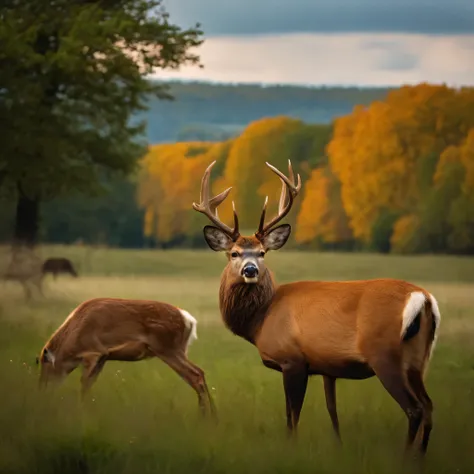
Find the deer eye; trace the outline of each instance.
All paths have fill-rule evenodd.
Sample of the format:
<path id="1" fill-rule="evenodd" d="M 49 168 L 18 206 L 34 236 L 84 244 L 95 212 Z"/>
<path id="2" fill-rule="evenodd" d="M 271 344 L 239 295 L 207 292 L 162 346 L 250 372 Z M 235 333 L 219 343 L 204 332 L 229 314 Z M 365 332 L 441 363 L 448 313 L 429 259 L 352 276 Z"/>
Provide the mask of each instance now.
<path id="1" fill-rule="evenodd" d="M 237 258 L 239 256 L 238 252 L 232 252 L 231 255 L 232 258 Z"/>
<path id="2" fill-rule="evenodd" d="M 265 252 L 263 251 L 260 252 L 260 257 L 263 258 L 264 258 L 265 254 Z"/>

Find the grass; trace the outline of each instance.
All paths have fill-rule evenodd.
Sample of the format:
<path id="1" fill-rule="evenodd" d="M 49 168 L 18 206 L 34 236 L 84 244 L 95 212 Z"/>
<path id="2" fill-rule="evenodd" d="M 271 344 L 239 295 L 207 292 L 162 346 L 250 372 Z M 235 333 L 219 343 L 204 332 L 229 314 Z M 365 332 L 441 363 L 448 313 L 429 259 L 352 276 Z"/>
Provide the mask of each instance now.
<path id="1" fill-rule="evenodd" d="M 0 285 L 0 374 L 3 389 L 0 410 L 0 472 L 16 474 L 137 473 L 337 473 L 389 473 L 411 472 L 401 464 L 407 419 L 376 379 L 338 382 L 338 400 L 344 448 L 339 450 L 334 440 L 325 406 L 321 377 L 310 379 L 297 442 L 286 440 L 284 406 L 281 375 L 263 367 L 253 346 L 229 333 L 221 324 L 217 303 L 217 292 L 224 259 L 210 251 L 128 251 L 63 247 L 42 248 L 43 256 L 61 255 L 71 257 L 82 276 L 76 280 L 66 276 L 55 281 L 48 279 L 45 290 L 46 298 L 25 302 L 21 287 L 13 283 Z M 472 473 L 474 469 L 471 447 L 474 436 L 474 349 L 472 343 L 474 332 L 474 259 L 457 257 L 395 257 L 367 255 L 300 253 L 282 251 L 269 256 L 268 263 L 280 281 L 304 279 L 356 279 L 386 276 L 404 278 L 423 285 L 437 296 L 443 317 L 441 334 L 426 384 L 435 404 L 433 435 L 427 458 L 426 473 Z M 137 363 L 108 363 L 84 407 L 79 400 L 79 373 L 74 372 L 59 389 L 42 393 L 37 391 L 37 370 L 34 360 L 45 340 L 79 302 L 94 296 L 113 296 L 157 299 L 180 305 L 192 313 L 199 321 L 199 338 L 190 349 L 190 358 L 204 369 L 219 411 L 220 420 L 217 426 L 199 419 L 195 394 L 162 361 L 152 360 Z"/>

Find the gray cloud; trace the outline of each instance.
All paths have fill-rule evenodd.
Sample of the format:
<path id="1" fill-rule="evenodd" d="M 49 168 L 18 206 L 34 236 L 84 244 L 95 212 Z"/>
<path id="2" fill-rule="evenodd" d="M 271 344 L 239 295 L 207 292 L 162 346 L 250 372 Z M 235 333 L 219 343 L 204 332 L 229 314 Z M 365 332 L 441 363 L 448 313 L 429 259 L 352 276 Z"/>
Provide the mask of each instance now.
<path id="1" fill-rule="evenodd" d="M 415 69 L 419 63 L 419 58 L 416 56 L 407 52 L 401 51 L 396 52 L 392 52 L 390 56 L 381 58 L 376 64 L 379 69 L 384 70 L 402 71 L 411 70 Z"/>
<path id="2" fill-rule="evenodd" d="M 262 34 L 277 34 L 293 32 L 324 33 L 361 32 L 392 32 L 442 34 L 474 33 L 474 2 L 470 0 L 164 0 L 164 4 L 176 22 L 184 27 L 190 26 L 197 22 L 201 23 L 206 36 Z"/>
<path id="3" fill-rule="evenodd" d="M 378 39 L 376 40 L 370 40 L 361 44 L 362 49 L 375 53 L 374 67 L 380 70 L 406 71 L 414 69 L 420 64 L 420 56 L 411 52 L 405 44 L 399 40 L 394 40 Z"/>
<path id="4" fill-rule="evenodd" d="M 457 86 L 474 84 L 474 37 L 445 35 L 430 36 L 417 34 L 384 33 L 318 34 L 299 33 L 284 35 L 277 34 L 257 37 L 242 36 L 209 38 L 199 49 L 205 69 L 185 65 L 177 71 L 157 71 L 156 76 L 162 79 L 171 78 L 208 80 L 220 82 L 240 82 L 319 85 L 327 84 L 352 85 L 398 86 L 402 84 L 414 84 L 424 81 L 447 84 Z"/>

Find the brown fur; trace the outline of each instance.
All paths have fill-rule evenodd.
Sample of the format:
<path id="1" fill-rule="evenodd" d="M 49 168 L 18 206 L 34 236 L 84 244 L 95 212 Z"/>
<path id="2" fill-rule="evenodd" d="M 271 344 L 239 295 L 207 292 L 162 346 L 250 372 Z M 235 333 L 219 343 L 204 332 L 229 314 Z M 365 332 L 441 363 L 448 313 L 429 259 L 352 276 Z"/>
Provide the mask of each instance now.
<path id="1" fill-rule="evenodd" d="M 232 332 L 255 344 L 266 367 L 283 372 L 285 378 L 294 381 L 285 389 L 288 406 L 288 426 L 291 431 L 296 429 L 309 375 L 320 375 L 324 377 L 327 405 L 335 432 L 339 437 L 339 426 L 336 409 L 335 382 L 336 378 L 365 379 L 377 375 L 389 392 L 403 408 L 410 420 L 409 445 L 413 442 L 416 432 L 421 431 L 422 449 L 426 450 L 428 440 L 423 437 L 423 430 L 430 435 L 432 404 L 423 385 L 423 379 L 429 360 L 429 354 L 434 336 L 434 322 L 429 298 L 420 316 L 420 329 L 406 342 L 401 338 L 402 314 L 407 300 L 412 292 L 422 292 L 428 299 L 429 293 L 420 287 L 401 280 L 385 279 L 339 282 L 302 281 L 276 286 L 269 270 L 261 264 L 258 283 L 246 284 L 230 261 L 222 274 L 219 296 L 221 313 L 226 325 Z M 228 252 L 242 251 L 243 244 L 238 240 Z M 301 386 L 292 396 L 291 386 Z"/>
<path id="2" fill-rule="evenodd" d="M 27 299 L 30 299 L 32 295 L 32 286 L 36 287 L 40 295 L 43 296 L 42 284 L 41 259 L 30 249 L 22 247 L 15 247 L 12 252 L 11 259 L 8 264 L 5 273 L 0 277 L 5 281 L 15 281 L 20 283 L 23 287 Z"/>
<path id="3" fill-rule="evenodd" d="M 79 366 L 83 365 L 83 374 L 81 380 L 83 395 L 89 390 L 107 361 L 138 361 L 153 357 L 160 358 L 181 376 L 197 392 L 200 405 L 204 412 L 207 408 L 215 409 L 205 381 L 204 372 L 187 359 L 187 349 L 193 327 L 189 322 L 187 323 L 179 309 L 169 304 L 155 301 L 108 298 L 97 298 L 86 301 L 79 305 L 53 334 L 43 348 L 39 359 L 41 363 L 40 386 L 45 386 L 49 380 L 61 380 Z"/>
<path id="4" fill-rule="evenodd" d="M 225 324 L 233 333 L 253 343 L 255 342 L 255 334 L 260 329 L 269 306 L 273 298 L 275 290 L 272 276 L 269 271 L 259 279 L 258 283 L 254 285 L 249 285 L 235 280 L 227 267 L 222 277 L 219 295 L 220 309 Z"/>
<path id="5" fill-rule="evenodd" d="M 339 439 L 339 424 L 337 415 L 335 384 L 337 378 L 354 379 L 366 379 L 376 375 L 390 394 L 398 403 L 408 417 L 407 447 L 411 447 L 417 437 L 420 452 L 426 452 L 432 427 L 433 406 L 423 382 L 435 338 L 437 318 L 427 291 L 406 281 L 391 279 L 337 282 L 302 281 L 276 286 L 264 262 L 266 251 L 282 249 L 290 235 L 291 227 L 287 224 L 274 227 L 288 212 L 301 187 L 299 174 L 296 185 L 292 168 L 289 162 L 289 178 L 267 163 L 283 182 L 278 215 L 265 225 L 266 199 L 258 230 L 254 236 L 244 237 L 238 232 L 238 217 L 234 206 L 234 228 L 230 229 L 218 219 L 216 210 L 230 192 L 230 188 L 211 199 L 209 189 L 210 171 L 215 162 L 207 168 L 202 179 L 200 204 L 192 204 L 195 210 L 206 215 L 215 226 L 204 226 L 204 235 L 209 247 L 215 251 L 224 251 L 229 261 L 222 274 L 219 295 L 221 315 L 226 326 L 237 335 L 251 342 L 257 347 L 264 365 L 283 374 L 288 429 L 294 433 L 297 427 L 310 375 L 322 375 L 328 411 L 335 431 Z M 405 307 L 410 310 L 403 327 Z"/>
<path id="6" fill-rule="evenodd" d="M 66 273 L 70 274 L 75 277 L 78 276 L 71 261 L 66 258 L 49 258 L 44 261 L 42 268 L 42 274 L 45 275 L 48 273 L 54 274 L 53 275 L 56 280 L 57 275 L 61 273 Z"/>

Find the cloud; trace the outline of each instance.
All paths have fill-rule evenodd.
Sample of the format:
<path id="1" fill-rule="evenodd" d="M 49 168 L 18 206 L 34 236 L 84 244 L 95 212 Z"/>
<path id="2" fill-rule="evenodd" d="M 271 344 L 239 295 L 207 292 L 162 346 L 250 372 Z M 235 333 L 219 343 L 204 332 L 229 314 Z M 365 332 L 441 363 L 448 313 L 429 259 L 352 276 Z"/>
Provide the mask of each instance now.
<path id="1" fill-rule="evenodd" d="M 371 53 L 375 52 L 377 54 L 376 65 L 378 69 L 395 71 L 400 70 L 412 70 L 419 66 L 420 60 L 420 56 L 413 53 L 406 49 L 407 43 L 399 40 L 381 40 L 373 39 L 363 43 L 362 48 L 363 48 Z"/>
<path id="2" fill-rule="evenodd" d="M 330 33 L 355 32 L 395 32 L 437 34 L 466 34 L 474 32 L 474 2 L 470 0 L 198 0 L 165 0 L 164 4 L 171 15 L 172 20 L 185 27 L 190 26 L 197 22 L 201 23 L 206 36 L 268 34 L 297 32 Z"/>
<path id="3" fill-rule="evenodd" d="M 260 36 L 217 37 L 208 39 L 199 50 L 204 66 L 202 70 L 195 67 L 185 67 L 178 71 L 158 71 L 155 77 L 206 80 L 226 82 L 284 83 L 312 85 L 361 85 L 392 86 L 417 83 L 423 81 L 453 85 L 474 85 L 474 36 L 432 36 L 409 34 L 354 34 L 296 34 Z"/>

